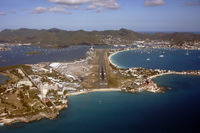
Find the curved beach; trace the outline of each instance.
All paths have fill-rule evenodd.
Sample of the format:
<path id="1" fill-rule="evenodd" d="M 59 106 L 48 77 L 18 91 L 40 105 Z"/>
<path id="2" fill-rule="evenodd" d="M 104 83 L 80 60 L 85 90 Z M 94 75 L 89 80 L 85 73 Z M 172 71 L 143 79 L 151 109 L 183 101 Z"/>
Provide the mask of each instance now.
<path id="1" fill-rule="evenodd" d="M 110 54 L 108 58 L 110 63 L 117 68 L 123 68 L 119 66 L 114 63 L 113 62 L 111 58 L 113 58 L 111 57 L 117 54 L 125 51 L 136 50 L 136 48 L 130 48 L 132 49 L 127 49 L 118 51 L 111 54 L 111 56 Z"/>

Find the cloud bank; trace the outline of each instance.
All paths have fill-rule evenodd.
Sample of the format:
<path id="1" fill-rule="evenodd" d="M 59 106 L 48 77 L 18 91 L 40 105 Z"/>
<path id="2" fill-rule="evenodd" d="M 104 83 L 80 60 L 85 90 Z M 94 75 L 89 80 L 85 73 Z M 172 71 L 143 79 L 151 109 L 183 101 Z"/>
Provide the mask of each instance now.
<path id="1" fill-rule="evenodd" d="M 47 0 L 51 3 L 53 3 L 57 5 L 58 6 L 52 7 L 45 7 L 39 6 L 35 8 L 32 12 L 32 13 L 39 14 L 49 12 L 57 12 L 62 13 L 69 14 L 69 10 L 68 12 L 67 9 L 80 9 L 80 6 L 85 5 L 87 5 L 86 10 L 96 10 L 96 12 L 103 12 L 104 7 L 105 8 L 110 9 L 117 9 L 121 7 L 117 1 L 118 0 Z"/>
<path id="2" fill-rule="evenodd" d="M 78 5 L 89 4 L 89 7 L 93 6 L 95 8 L 104 7 L 102 8 L 116 9 L 120 8 L 120 7 L 119 3 L 115 0 L 47 0 L 50 2 L 59 4 L 74 5 Z"/>
<path id="3" fill-rule="evenodd" d="M 59 6 L 52 7 L 46 8 L 48 7 L 42 7 L 40 6 L 35 8 L 32 12 L 32 13 L 39 14 L 47 12 L 55 12 L 56 13 L 57 12 L 66 14 L 70 14 L 71 13 L 66 10 L 68 7 L 69 6 L 63 5 L 57 5 Z"/>
<path id="4" fill-rule="evenodd" d="M 85 10 L 94 10 L 98 13 L 102 12 L 105 10 L 103 9 L 108 9 L 113 10 L 118 9 L 120 8 L 120 4 L 116 1 L 118 0 L 48 0 L 48 2 L 53 3 L 57 6 L 53 7 L 45 7 L 39 6 L 35 8 L 32 12 L 38 14 L 49 12 L 55 12 L 67 14 L 71 14 L 70 13 L 68 10 L 74 9 L 72 10 L 78 10 L 82 8 L 80 7 L 84 5 L 84 7 L 86 6 Z M 161 6 L 166 4 L 165 1 L 166 0 L 144 0 L 144 5 L 148 7 L 157 6 Z"/>
<path id="5" fill-rule="evenodd" d="M 145 4 L 144 2 L 145 6 L 161 6 L 166 4 L 164 0 L 145 0 Z"/>

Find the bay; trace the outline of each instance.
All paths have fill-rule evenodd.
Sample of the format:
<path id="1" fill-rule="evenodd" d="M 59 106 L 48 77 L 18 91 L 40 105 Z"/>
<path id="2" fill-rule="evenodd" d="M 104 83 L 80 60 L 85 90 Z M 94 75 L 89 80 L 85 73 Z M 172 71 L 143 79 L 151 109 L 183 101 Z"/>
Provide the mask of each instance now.
<path id="1" fill-rule="evenodd" d="M 143 49 L 139 50 L 132 50 L 120 52 L 117 53 L 112 56 L 111 57 L 112 62 L 118 66 L 124 68 L 141 67 L 151 69 L 158 69 L 173 70 L 177 71 L 190 70 L 199 70 L 200 68 L 200 50 L 191 50 L 173 49 Z"/>

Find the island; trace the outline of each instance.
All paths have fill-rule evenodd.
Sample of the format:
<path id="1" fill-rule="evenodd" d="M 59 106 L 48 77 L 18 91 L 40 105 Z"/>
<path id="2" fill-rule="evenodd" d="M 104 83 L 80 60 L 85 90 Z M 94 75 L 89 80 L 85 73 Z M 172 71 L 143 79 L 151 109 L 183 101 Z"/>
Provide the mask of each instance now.
<path id="1" fill-rule="evenodd" d="M 1 125 L 8 125 L 17 122 L 29 122 L 42 119 L 42 118 L 55 119 L 61 110 L 68 107 L 68 96 L 77 95 L 93 92 L 104 91 L 118 91 L 130 93 L 137 93 L 145 91 L 156 93 L 164 93 L 167 88 L 159 87 L 152 79 L 158 76 L 169 74 L 185 74 L 200 75 L 200 71 L 198 70 L 177 72 L 175 71 L 155 69 L 147 69 L 139 67 L 125 69 L 118 66 L 112 62 L 111 57 L 117 53 L 126 50 L 133 50 L 142 49 L 143 47 L 131 48 L 109 49 L 94 49 L 92 45 L 90 49 L 87 53 L 87 57 L 73 62 L 48 62 L 36 64 L 29 64 L 5 67 L 0 67 L 0 74 L 9 77 L 9 79 L 7 83 L 0 85 L 0 121 Z M 147 48 L 148 45 L 144 47 Z"/>

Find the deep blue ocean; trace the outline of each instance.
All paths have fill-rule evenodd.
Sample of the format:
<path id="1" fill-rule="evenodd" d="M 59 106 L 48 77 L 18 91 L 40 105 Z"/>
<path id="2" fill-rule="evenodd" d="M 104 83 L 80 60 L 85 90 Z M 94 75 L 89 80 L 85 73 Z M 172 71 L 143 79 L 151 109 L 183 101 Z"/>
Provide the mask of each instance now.
<path id="1" fill-rule="evenodd" d="M 22 123 L 17 123 L 13 125 L 4 127 L 0 127 L 0 133 L 34 133 L 38 132 L 53 133 L 100 133 L 104 132 L 123 133 L 199 133 L 200 131 L 199 123 L 200 119 L 200 89 L 199 85 L 200 77 L 196 76 L 170 75 L 165 75 L 167 76 L 160 77 L 154 80 L 161 86 L 167 86 L 174 89 L 168 91 L 163 94 L 156 94 L 147 92 L 143 93 L 134 94 L 118 92 L 105 92 L 91 93 L 83 95 L 69 97 L 69 108 L 62 111 L 58 118 L 54 120 L 48 120 L 44 119 L 40 121 L 26 124 Z"/>
<path id="2" fill-rule="evenodd" d="M 90 93 L 82 95 L 69 97 L 69 108 L 63 110 L 59 116 L 54 120 L 41 119 L 43 120 L 27 124 L 23 123 L 18 123 L 8 126 L 0 126 L 0 133 L 52 133 L 100 133 L 104 132 L 123 133 L 200 133 L 200 88 L 199 84 L 200 80 L 200 76 L 172 75 L 164 75 L 166 76 L 159 77 L 153 80 L 160 86 L 169 87 L 164 94 L 157 94 L 145 92 L 134 94 L 119 92 L 106 92 Z M 152 61 L 155 57 L 155 61 L 149 66 L 162 66 L 162 60 L 165 60 L 167 67 L 163 68 L 171 68 L 170 62 L 171 63 L 177 62 L 172 65 L 176 68 L 172 70 L 179 70 L 183 69 L 186 70 L 199 68 L 199 51 L 189 51 L 188 59 L 183 59 L 187 51 L 174 49 L 167 50 L 154 49 L 156 50 L 148 50 L 132 52 L 136 57 L 132 60 L 137 63 L 136 59 L 144 61 L 141 67 L 146 66 L 146 60 L 143 54 L 148 57 Z M 165 55 L 161 60 L 159 56 L 161 54 Z M 157 59 L 159 63 L 153 65 L 156 61 Z M 172 59 L 167 60 L 168 56 Z M 185 61 L 185 63 L 179 64 Z M 192 62 L 196 62 L 193 65 Z"/>

